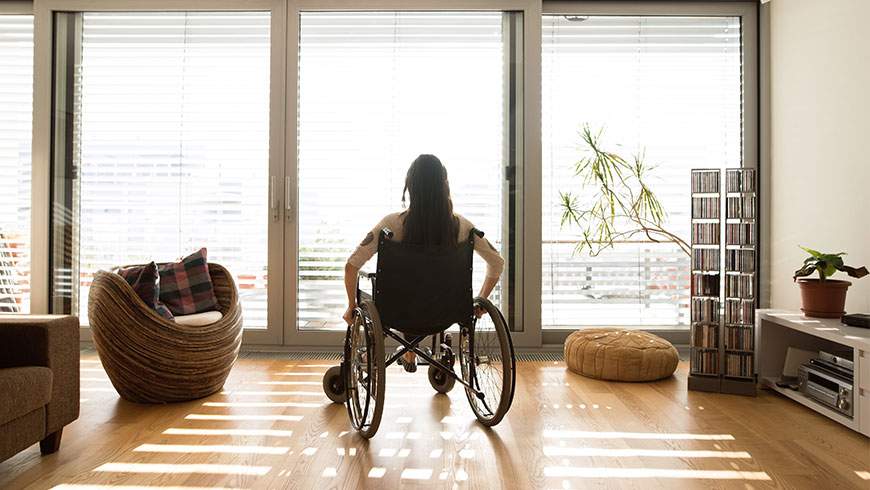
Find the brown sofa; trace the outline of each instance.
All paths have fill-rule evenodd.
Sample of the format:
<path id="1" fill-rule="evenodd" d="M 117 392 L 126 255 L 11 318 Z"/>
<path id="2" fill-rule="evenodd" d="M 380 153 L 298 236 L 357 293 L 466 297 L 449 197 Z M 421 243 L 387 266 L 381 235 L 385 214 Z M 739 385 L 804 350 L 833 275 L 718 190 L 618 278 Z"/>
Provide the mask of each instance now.
<path id="1" fill-rule="evenodd" d="M 51 315 L 26 315 L 0 314 L 0 462 L 39 441 L 42 454 L 51 454 L 59 449 L 63 427 L 76 419 L 79 414 L 79 321 L 75 316 Z"/>

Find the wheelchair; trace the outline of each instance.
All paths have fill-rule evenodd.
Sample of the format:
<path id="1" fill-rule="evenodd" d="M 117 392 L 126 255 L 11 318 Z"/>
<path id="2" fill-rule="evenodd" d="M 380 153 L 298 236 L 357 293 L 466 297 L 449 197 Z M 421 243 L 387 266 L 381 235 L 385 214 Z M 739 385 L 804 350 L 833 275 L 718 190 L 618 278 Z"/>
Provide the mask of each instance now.
<path id="1" fill-rule="evenodd" d="M 459 246 L 447 250 L 433 251 L 394 241 L 390 229 L 379 232 L 377 271 L 373 274 L 360 271 L 357 280 L 357 307 L 346 333 L 342 363 L 327 370 L 323 380 L 324 391 L 333 402 L 345 404 L 352 427 L 364 438 L 372 438 L 379 428 L 385 401 L 385 369 L 410 350 L 428 363 L 428 379 L 435 392 L 447 394 L 457 383 L 462 385 L 471 408 L 480 424 L 489 427 L 498 424 L 508 412 L 514 396 L 516 372 L 514 349 L 507 324 L 499 309 L 485 298 L 473 298 L 472 282 L 473 241 L 475 233 L 482 238 L 483 233 L 474 229 Z M 385 353 L 385 340 L 388 336 L 399 343 L 400 349 L 388 357 Z M 453 336 L 446 330 L 458 324 L 458 338 L 455 346 Z M 361 290 L 360 282 L 371 281 L 371 294 Z M 419 347 L 427 337 L 432 337 L 431 349 Z M 475 313 L 475 309 L 483 311 L 479 319 Z M 459 374 L 453 369 L 458 361 Z"/>

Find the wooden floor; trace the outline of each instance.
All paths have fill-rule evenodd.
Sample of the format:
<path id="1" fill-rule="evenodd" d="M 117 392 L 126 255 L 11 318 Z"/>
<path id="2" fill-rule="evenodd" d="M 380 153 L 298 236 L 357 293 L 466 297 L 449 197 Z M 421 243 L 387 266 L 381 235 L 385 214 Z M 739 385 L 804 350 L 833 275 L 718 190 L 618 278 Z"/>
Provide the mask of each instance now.
<path id="1" fill-rule="evenodd" d="M 37 445 L 0 464 L 0 488 L 140 488 L 144 487 L 315 488 L 393 488 L 398 486 L 448 488 L 786 488 L 870 488 L 870 440 L 787 400 L 765 391 L 755 398 L 687 392 L 685 363 L 674 378 L 649 384 L 625 384 L 595 381 L 566 372 L 562 362 L 521 362 L 514 406 L 503 423 L 489 431 L 476 424 L 462 392 L 456 388 L 448 397 L 433 395 L 423 368 L 413 375 L 389 368 L 385 417 L 377 436 L 367 443 L 350 431 L 344 406 L 330 404 L 321 391 L 321 376 L 331 361 L 291 361 L 277 357 L 239 360 L 223 393 L 199 401 L 165 406 L 138 405 L 119 400 L 94 354 L 84 354 L 82 362 L 82 416 L 65 431 L 60 453 L 40 458 Z"/>

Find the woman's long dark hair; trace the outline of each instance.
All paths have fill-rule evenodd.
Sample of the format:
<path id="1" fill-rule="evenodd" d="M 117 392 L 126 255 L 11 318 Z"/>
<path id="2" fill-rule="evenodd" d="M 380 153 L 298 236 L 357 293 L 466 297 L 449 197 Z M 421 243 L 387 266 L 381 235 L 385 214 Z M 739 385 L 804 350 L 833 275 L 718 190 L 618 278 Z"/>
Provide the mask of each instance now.
<path id="1" fill-rule="evenodd" d="M 426 248 L 456 246 L 458 234 L 458 221 L 454 216 L 446 169 L 438 158 L 433 155 L 425 154 L 417 157 L 408 169 L 402 199 L 405 203 L 405 192 L 409 195 L 410 203 L 404 218 L 404 233 L 403 242 L 428 247 Z"/>

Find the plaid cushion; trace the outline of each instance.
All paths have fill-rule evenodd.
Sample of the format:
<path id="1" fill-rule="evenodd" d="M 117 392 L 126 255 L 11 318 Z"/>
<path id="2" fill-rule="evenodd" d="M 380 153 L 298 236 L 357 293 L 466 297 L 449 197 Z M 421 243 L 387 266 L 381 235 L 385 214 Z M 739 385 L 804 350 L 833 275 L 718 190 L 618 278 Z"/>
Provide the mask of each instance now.
<path id="1" fill-rule="evenodd" d="M 173 314 L 159 301 L 159 277 L 157 265 L 153 262 L 149 264 L 118 269 L 117 273 L 124 278 L 138 296 L 142 299 L 144 303 L 153 309 L 159 314 L 165 318 L 170 320 L 174 318 Z"/>
<path id="2" fill-rule="evenodd" d="M 207 250 L 204 248 L 184 258 L 180 262 L 160 264 L 158 268 L 160 279 L 159 300 L 163 302 L 174 315 L 187 315 L 215 309 L 217 303 L 207 264 Z"/>

